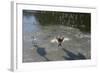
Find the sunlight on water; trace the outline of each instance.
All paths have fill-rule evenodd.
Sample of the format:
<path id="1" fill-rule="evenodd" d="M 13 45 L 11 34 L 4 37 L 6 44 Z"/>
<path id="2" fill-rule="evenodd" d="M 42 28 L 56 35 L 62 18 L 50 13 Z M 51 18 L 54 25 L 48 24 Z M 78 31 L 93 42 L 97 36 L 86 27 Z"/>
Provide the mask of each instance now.
<path id="1" fill-rule="evenodd" d="M 24 32 L 36 32 L 40 30 L 40 26 L 38 21 L 36 19 L 34 15 L 24 15 L 23 18 L 23 25 L 24 23 L 23 28 Z"/>
<path id="2" fill-rule="evenodd" d="M 82 17 L 83 18 L 83 15 L 70 13 L 67 13 L 67 16 L 64 17 L 64 13 L 61 13 L 61 15 L 59 15 L 59 12 L 47 12 L 33 11 L 27 10 L 23 12 L 23 44 L 23 62 L 33 62 L 52 61 L 73 60 L 90 59 L 91 57 L 91 47 L 90 49 L 91 36 L 92 35 L 81 32 L 81 28 L 69 26 L 72 24 L 72 19 L 71 19 L 72 17 L 74 21 L 76 21 L 75 16 L 77 17 L 77 15 Z M 58 47 L 58 43 L 54 42 L 54 43 L 49 42 L 54 39 L 58 40 L 57 39 L 56 37 L 59 35 L 60 35 L 64 36 L 64 40 L 68 40 L 62 43 L 63 47 Z M 77 23 L 75 22 L 74 26 L 79 26 L 79 24 L 75 24 Z M 78 21 L 83 19 L 80 19 L 80 17 L 78 17 Z M 88 17 L 90 16 L 86 16 L 86 18 Z M 66 20 L 66 22 L 63 21 Z M 62 20 L 61 18 L 62 15 Z M 68 18 L 66 17 L 69 16 Z M 63 19 L 66 18 L 68 19 Z"/>

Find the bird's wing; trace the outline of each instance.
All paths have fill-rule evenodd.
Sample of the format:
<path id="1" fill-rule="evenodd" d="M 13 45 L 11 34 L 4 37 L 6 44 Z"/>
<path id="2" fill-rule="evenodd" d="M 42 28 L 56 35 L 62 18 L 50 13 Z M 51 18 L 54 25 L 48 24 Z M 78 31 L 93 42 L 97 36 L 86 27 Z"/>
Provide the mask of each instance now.
<path id="1" fill-rule="evenodd" d="M 58 43 L 57 40 L 58 39 L 53 39 L 49 42 L 54 43 Z"/>
<path id="2" fill-rule="evenodd" d="M 65 41 L 69 41 L 71 39 L 67 38 L 64 38 L 63 43 Z"/>

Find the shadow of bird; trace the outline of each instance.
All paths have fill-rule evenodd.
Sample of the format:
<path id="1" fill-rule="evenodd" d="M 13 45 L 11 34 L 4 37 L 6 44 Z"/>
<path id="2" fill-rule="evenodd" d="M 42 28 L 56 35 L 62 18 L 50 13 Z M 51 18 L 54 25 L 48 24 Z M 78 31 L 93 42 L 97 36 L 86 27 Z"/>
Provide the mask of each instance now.
<path id="1" fill-rule="evenodd" d="M 76 54 L 63 48 L 64 49 L 62 50 L 66 52 L 66 56 L 63 56 L 65 60 L 79 60 L 86 59 L 86 57 L 82 54 L 80 53 Z"/>
<path id="2" fill-rule="evenodd" d="M 37 53 L 44 58 L 45 58 L 46 61 L 50 61 L 46 56 L 47 52 L 46 54 L 45 48 L 39 47 L 37 47 Z"/>

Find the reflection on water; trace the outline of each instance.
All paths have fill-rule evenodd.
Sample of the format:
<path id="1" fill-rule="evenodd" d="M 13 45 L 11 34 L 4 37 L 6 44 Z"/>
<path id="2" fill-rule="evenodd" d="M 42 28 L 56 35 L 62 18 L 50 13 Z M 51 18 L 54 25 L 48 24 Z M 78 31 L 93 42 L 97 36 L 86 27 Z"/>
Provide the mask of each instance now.
<path id="1" fill-rule="evenodd" d="M 36 18 L 33 14 L 24 14 L 23 17 L 23 61 L 28 61 L 33 60 L 33 54 L 32 50 L 33 46 L 33 43 L 32 43 L 34 39 L 31 37 L 35 37 L 36 39 L 36 34 L 33 34 L 40 31 L 41 31 L 39 23 Z"/>
<path id="2" fill-rule="evenodd" d="M 26 14 L 28 15 L 24 15 L 23 18 L 23 31 L 26 32 L 36 32 L 40 30 L 39 22 L 36 20 L 35 16 L 31 14 Z"/>
<path id="3" fill-rule="evenodd" d="M 51 20 L 52 24 L 48 24 L 44 22 L 43 24 L 40 21 L 38 22 L 39 19 L 37 15 L 36 17 L 34 12 L 30 13 L 30 12 L 26 14 L 23 14 L 23 62 L 32 62 L 49 61 L 54 61 L 63 60 L 67 60 L 72 59 L 70 60 L 77 59 L 90 59 L 91 54 L 90 53 L 90 34 L 88 37 L 87 33 L 85 37 L 82 31 L 81 33 L 79 29 L 71 27 L 66 26 L 61 24 L 62 25 L 58 24 L 58 25 L 53 23 L 53 20 L 52 22 Z M 72 39 L 71 40 L 67 42 L 65 42 L 63 43 L 64 49 L 67 49 L 67 51 L 64 51 L 57 47 L 57 43 L 50 43 L 51 40 L 58 35 L 61 34 L 65 36 L 63 37 L 67 37 Z M 46 20 L 51 21 L 47 18 L 43 19 L 44 18 L 44 14 L 42 19 L 41 17 L 41 21 L 42 20 L 48 19 Z M 44 23 L 47 25 L 43 25 Z"/>

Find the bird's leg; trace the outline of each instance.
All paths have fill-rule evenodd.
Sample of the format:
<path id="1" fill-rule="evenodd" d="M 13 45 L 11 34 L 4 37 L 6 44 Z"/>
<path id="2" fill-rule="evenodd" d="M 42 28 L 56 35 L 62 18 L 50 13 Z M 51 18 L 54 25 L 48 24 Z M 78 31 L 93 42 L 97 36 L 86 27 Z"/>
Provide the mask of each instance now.
<path id="1" fill-rule="evenodd" d="M 62 44 L 60 42 L 58 45 L 59 48 L 61 46 L 62 48 Z"/>
<path id="2" fill-rule="evenodd" d="M 58 44 L 58 48 L 60 45 L 61 44 Z"/>
<path id="3" fill-rule="evenodd" d="M 58 44 L 58 47 L 61 47 L 63 50 L 63 48 L 62 44 Z"/>

